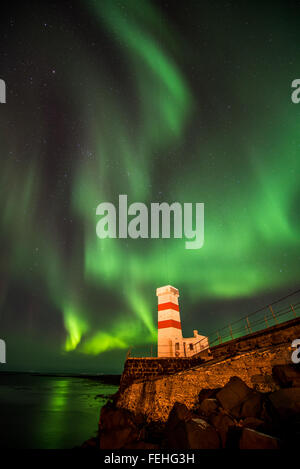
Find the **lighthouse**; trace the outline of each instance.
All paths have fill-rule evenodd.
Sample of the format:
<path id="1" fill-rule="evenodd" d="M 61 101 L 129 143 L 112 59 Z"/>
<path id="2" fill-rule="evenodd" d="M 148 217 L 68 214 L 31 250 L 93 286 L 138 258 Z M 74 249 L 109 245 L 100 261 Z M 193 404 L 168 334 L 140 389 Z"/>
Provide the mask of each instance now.
<path id="1" fill-rule="evenodd" d="M 178 299 L 179 295 L 179 291 L 175 288 L 169 285 L 156 289 L 156 294 L 158 298 L 158 356 L 160 357 L 179 356 L 183 346 L 182 341 L 183 337 L 182 336 L 181 324 Z"/>
<path id="2" fill-rule="evenodd" d="M 179 298 L 179 293 L 178 289 L 170 285 L 157 288 L 156 293 L 158 300 L 158 357 L 187 357 L 195 354 L 208 347 L 208 341 L 207 337 L 198 334 L 198 330 L 194 330 L 194 337 L 188 338 L 183 338 L 178 298 Z"/>

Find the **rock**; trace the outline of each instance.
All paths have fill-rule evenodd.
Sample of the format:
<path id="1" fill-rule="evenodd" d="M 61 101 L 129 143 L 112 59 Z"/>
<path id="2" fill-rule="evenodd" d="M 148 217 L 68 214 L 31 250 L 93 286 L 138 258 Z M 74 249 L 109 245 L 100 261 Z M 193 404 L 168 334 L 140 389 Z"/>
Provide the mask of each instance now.
<path id="1" fill-rule="evenodd" d="M 226 449 L 238 449 L 239 447 L 239 442 L 241 437 L 242 431 L 242 427 L 240 426 L 234 425 L 236 426 L 230 426 L 228 429 L 227 437 L 226 442 Z"/>
<path id="2" fill-rule="evenodd" d="M 261 395 L 257 393 L 253 393 L 243 402 L 240 415 L 242 418 L 251 417 L 259 417 L 261 412 L 262 404 L 262 399 Z"/>
<path id="3" fill-rule="evenodd" d="M 102 408 L 101 412 L 99 425 L 100 437 L 100 449 L 120 449 L 130 443 L 137 441 L 139 438 L 141 433 L 138 425 L 140 422 L 139 416 L 133 416 L 128 410 L 115 408 L 113 406 L 107 405 Z"/>
<path id="4" fill-rule="evenodd" d="M 216 411 L 218 407 L 218 401 L 215 399 L 209 398 L 205 398 L 201 403 L 199 408 L 202 413 L 208 416 L 209 415 Z"/>
<path id="5" fill-rule="evenodd" d="M 211 419 L 211 422 L 213 425 L 217 430 L 219 434 L 221 439 L 222 446 L 224 449 L 227 445 L 227 443 L 228 431 L 230 427 L 234 427 L 235 425 L 233 419 L 229 416 L 223 413 L 217 413 L 219 414 L 214 414 Z"/>
<path id="6" fill-rule="evenodd" d="M 176 432 L 167 434 L 166 447 L 170 449 L 216 449 L 220 447 L 220 440 L 217 432 L 215 428 L 204 420 L 199 418 L 193 418 L 190 420 L 181 422 L 177 427 Z"/>
<path id="7" fill-rule="evenodd" d="M 174 432 L 175 431 L 177 426 L 183 421 L 189 420 L 192 416 L 192 412 L 188 410 L 188 409 L 184 404 L 177 402 L 176 402 L 173 407 L 169 415 L 166 425 L 166 430 L 165 428 L 166 433 Z"/>
<path id="8" fill-rule="evenodd" d="M 276 438 L 266 434 L 258 432 L 255 430 L 248 428 L 243 428 L 243 429 L 239 445 L 240 449 L 279 449 L 280 445 L 280 441 Z"/>
<path id="9" fill-rule="evenodd" d="M 144 437 L 147 442 L 155 444 L 160 444 L 164 437 L 165 427 L 161 422 L 150 422 L 144 427 L 145 433 L 145 437 Z"/>
<path id="10" fill-rule="evenodd" d="M 243 427 L 246 427 L 252 429 L 258 429 L 264 426 L 264 421 L 258 418 L 252 417 L 246 417 L 242 422 Z"/>
<path id="11" fill-rule="evenodd" d="M 138 440 L 139 435 L 138 431 L 134 428 L 128 427 L 123 427 L 110 430 L 102 431 L 100 434 L 100 449 L 121 449 L 125 447 L 125 446 Z"/>
<path id="12" fill-rule="evenodd" d="M 160 449 L 160 446 L 157 444 L 155 444 L 143 441 L 136 441 L 138 442 L 127 444 L 128 445 L 124 446 L 124 449 L 135 449 L 142 450 L 147 449 L 145 450 L 156 449 Z"/>
<path id="13" fill-rule="evenodd" d="M 241 404 L 254 393 L 240 378 L 235 376 L 230 379 L 223 389 L 216 393 L 216 397 L 224 409 L 229 410 L 234 416 L 238 416 L 240 412 Z"/>
<path id="14" fill-rule="evenodd" d="M 277 365 L 273 367 L 272 371 L 273 379 L 279 386 L 284 388 L 289 387 L 300 387 L 300 366 L 295 364 L 289 364 L 287 365 Z"/>
<path id="15" fill-rule="evenodd" d="M 99 442 L 98 438 L 94 437 L 95 438 L 91 438 L 83 443 L 80 448 L 83 449 L 98 449 L 99 447 Z"/>
<path id="16" fill-rule="evenodd" d="M 300 413 L 300 387 L 294 387 L 290 388 L 284 388 L 274 392 L 269 395 L 269 399 L 274 409 L 281 419 L 286 420 L 292 417 L 297 417 Z"/>
<path id="17" fill-rule="evenodd" d="M 259 418 L 264 421 L 265 424 L 269 424 L 271 425 L 276 423 L 276 425 L 279 423 L 278 418 L 270 401 L 268 398 L 264 398 L 262 402 L 261 412 Z"/>
<path id="18" fill-rule="evenodd" d="M 195 418 L 185 423 L 188 443 L 188 449 L 216 449 L 220 447 L 220 440 L 218 434 L 213 426 L 206 422 L 204 419 Z"/>
<path id="19" fill-rule="evenodd" d="M 128 410 L 114 407 L 109 405 L 105 405 L 107 406 L 102 407 L 100 416 L 99 427 L 100 430 L 110 430 L 115 428 L 135 426 L 137 417 L 130 413 Z"/>
<path id="20" fill-rule="evenodd" d="M 206 388 L 200 390 L 202 391 L 199 392 L 198 399 L 200 404 L 204 399 L 215 398 L 217 393 L 217 392 L 221 390 L 221 388 L 213 389 L 204 389 Z"/>

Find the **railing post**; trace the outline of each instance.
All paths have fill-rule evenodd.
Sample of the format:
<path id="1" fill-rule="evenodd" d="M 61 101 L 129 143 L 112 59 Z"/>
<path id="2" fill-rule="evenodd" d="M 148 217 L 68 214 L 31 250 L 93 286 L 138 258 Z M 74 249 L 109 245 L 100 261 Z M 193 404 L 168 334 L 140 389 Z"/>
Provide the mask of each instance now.
<path id="1" fill-rule="evenodd" d="M 252 332 L 252 331 L 248 317 L 246 317 L 247 325 L 250 332 L 251 334 Z"/>
<path id="2" fill-rule="evenodd" d="M 292 304 L 290 304 L 291 310 L 292 308 L 293 314 L 296 318 L 297 316 L 295 310 Z"/>
<path id="3" fill-rule="evenodd" d="M 264 319 L 266 323 L 267 329 L 269 326 L 266 316 L 264 316 Z"/>
<path id="4" fill-rule="evenodd" d="M 269 308 L 272 314 L 273 318 L 276 323 L 277 325 L 278 323 L 278 321 L 273 310 L 272 306 L 270 305 L 269 304 Z"/>
<path id="5" fill-rule="evenodd" d="M 230 334 L 233 341 L 233 335 L 231 325 L 229 325 Z"/>
<path id="6" fill-rule="evenodd" d="M 223 343 L 222 342 L 222 339 L 219 333 L 219 331 L 217 331 L 218 341 L 219 339 L 219 344 Z"/>

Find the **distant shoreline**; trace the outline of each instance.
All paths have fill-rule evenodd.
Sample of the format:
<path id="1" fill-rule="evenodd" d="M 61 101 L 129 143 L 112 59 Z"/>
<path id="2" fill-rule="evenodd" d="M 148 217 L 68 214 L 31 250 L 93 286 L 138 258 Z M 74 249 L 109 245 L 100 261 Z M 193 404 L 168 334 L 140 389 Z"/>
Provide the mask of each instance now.
<path id="1" fill-rule="evenodd" d="M 19 375 L 37 376 L 44 377 L 70 378 L 82 378 L 95 380 L 99 380 L 115 384 L 119 384 L 121 376 L 120 374 L 89 374 L 81 373 L 83 374 L 77 373 L 53 373 L 49 372 L 19 371 L 0 371 L 0 377 L 6 375 L 6 376 Z"/>

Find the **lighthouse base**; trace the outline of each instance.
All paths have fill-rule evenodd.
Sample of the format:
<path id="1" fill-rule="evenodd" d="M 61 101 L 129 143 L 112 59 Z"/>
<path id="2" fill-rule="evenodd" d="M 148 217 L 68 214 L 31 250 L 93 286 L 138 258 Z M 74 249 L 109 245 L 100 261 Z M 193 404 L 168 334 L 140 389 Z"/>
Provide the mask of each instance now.
<path id="1" fill-rule="evenodd" d="M 163 329 L 165 330 L 158 331 L 158 357 L 190 357 L 204 350 L 209 348 L 208 338 L 204 336 L 198 334 L 198 330 L 194 330 L 194 336 L 190 338 L 183 338 L 181 334 L 178 334 L 178 337 L 171 337 L 167 329 Z"/>

